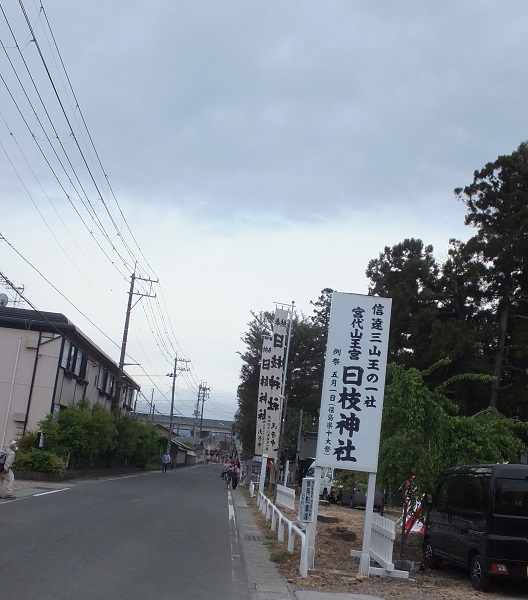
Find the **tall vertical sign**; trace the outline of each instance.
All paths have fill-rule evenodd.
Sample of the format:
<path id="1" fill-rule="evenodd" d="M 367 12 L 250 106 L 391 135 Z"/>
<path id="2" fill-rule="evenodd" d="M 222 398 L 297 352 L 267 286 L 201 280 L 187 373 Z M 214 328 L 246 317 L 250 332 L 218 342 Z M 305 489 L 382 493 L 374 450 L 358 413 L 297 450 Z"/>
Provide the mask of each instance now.
<path id="1" fill-rule="evenodd" d="M 264 386 L 263 383 L 267 383 L 265 376 L 269 371 L 269 363 L 272 353 L 272 337 L 268 336 L 263 336 L 262 349 L 260 365 L 260 377 L 258 393 L 256 429 L 255 448 L 255 455 L 262 455 L 266 453 L 264 451 L 266 436 L 267 394 L 268 390 L 268 385 Z"/>
<path id="2" fill-rule="evenodd" d="M 316 465 L 373 473 L 377 472 L 378 455 L 384 392 L 391 307 L 391 300 L 377 297 L 333 292 L 325 364 L 316 458 Z"/>
<path id="3" fill-rule="evenodd" d="M 257 425 L 256 430 L 255 453 L 261 455 L 265 454 L 272 459 L 276 459 L 280 434 L 283 399 L 283 386 L 285 362 L 285 353 L 287 341 L 288 311 L 277 307 L 275 314 L 272 331 L 272 336 L 264 338 L 260 370 L 260 377 L 257 408 Z"/>

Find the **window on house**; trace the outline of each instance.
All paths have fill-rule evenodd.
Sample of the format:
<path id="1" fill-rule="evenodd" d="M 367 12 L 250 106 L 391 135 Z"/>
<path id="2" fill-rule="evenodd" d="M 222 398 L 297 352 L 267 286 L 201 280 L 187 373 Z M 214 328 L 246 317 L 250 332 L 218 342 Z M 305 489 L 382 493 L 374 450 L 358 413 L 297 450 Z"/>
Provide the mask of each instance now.
<path id="1" fill-rule="evenodd" d="M 72 363 L 72 370 L 76 375 L 80 377 L 84 375 L 85 367 L 85 358 L 83 354 L 80 350 L 76 349 L 75 355 L 75 359 Z"/>
<path id="2" fill-rule="evenodd" d="M 107 373 L 107 379 L 106 384 L 105 391 L 108 395 L 112 395 L 113 390 L 114 386 L 114 377 Z"/>
<path id="3" fill-rule="evenodd" d="M 69 341 L 65 340 L 64 343 L 62 352 L 61 363 L 61 367 L 67 370 L 70 359 L 71 345 Z"/>
<path id="4" fill-rule="evenodd" d="M 68 341 L 66 340 L 64 344 L 61 360 L 61 365 L 64 369 L 69 371 L 80 377 L 84 377 L 86 369 L 86 358 L 82 352 Z"/>
<path id="5" fill-rule="evenodd" d="M 99 371 L 98 384 L 97 386 L 100 391 L 105 392 L 107 383 L 108 376 L 108 372 L 100 366 Z"/>

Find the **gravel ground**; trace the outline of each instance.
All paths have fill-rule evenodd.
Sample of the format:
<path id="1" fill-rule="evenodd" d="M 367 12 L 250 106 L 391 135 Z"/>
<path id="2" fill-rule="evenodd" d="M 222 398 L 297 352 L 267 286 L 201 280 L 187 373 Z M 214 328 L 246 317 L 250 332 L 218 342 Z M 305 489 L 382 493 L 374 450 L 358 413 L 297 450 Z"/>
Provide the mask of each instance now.
<path id="1" fill-rule="evenodd" d="M 405 564 L 399 565 L 400 536 L 398 535 L 394 545 L 393 560 L 398 568 L 409 569 L 403 565 L 411 564 L 415 569 L 407 579 L 373 576 L 364 579 L 358 574 L 359 560 L 350 557 L 350 550 L 361 548 L 364 519 L 364 511 L 332 505 L 324 506 L 319 507 L 319 516 L 338 518 L 336 523 L 318 523 L 315 556 L 315 567 L 306 579 L 298 576 L 299 554 L 290 555 L 280 547 L 273 532 L 269 532 L 269 526 L 257 510 L 256 515 L 270 546 L 271 557 L 278 563 L 279 570 L 294 590 L 310 590 L 340 593 L 370 594 L 389 600 L 468 600 L 478 598 L 489 600 L 504 600 L 528 597 L 528 585 L 524 583 L 503 581 L 493 583 L 490 593 L 477 592 L 472 588 L 466 571 L 447 565 L 437 570 L 424 570 L 422 563 L 421 534 L 411 533 L 405 543 L 402 558 Z M 337 528 L 344 528 L 356 534 L 356 541 L 346 541 L 334 537 Z M 389 508 L 384 516 L 396 520 L 400 511 Z M 286 516 L 295 520 L 297 515 L 292 511 Z"/>

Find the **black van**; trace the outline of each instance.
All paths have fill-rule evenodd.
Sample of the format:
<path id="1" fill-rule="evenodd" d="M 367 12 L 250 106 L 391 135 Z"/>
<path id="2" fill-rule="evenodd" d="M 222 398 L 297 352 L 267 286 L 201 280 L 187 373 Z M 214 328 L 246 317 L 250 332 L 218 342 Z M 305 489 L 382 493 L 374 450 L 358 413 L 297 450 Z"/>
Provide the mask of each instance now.
<path id="1" fill-rule="evenodd" d="M 442 476 L 433 495 L 428 500 L 423 544 L 424 564 L 434 569 L 440 561 L 448 561 L 469 569 L 472 586 L 477 590 L 488 591 L 491 576 L 528 579 L 528 465 L 512 464 L 461 466 L 449 469 Z"/>

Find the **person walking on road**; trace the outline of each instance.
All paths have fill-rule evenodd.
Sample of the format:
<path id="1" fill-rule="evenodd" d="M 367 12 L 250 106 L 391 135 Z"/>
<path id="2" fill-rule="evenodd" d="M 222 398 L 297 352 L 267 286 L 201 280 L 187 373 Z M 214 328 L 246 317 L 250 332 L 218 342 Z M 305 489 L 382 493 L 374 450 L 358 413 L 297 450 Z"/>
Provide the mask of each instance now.
<path id="1" fill-rule="evenodd" d="M 165 473 L 167 472 L 167 469 L 171 460 L 171 457 L 168 450 L 167 450 L 163 456 L 162 459 L 162 472 Z"/>
<path id="2" fill-rule="evenodd" d="M 18 449 L 17 441 L 13 440 L 9 442 L 9 448 L 6 453 L 6 458 L 3 470 L 0 471 L 0 475 L 2 479 L 0 490 L 3 488 L 5 482 L 7 482 L 6 493 L 4 496 L 0 496 L 6 499 L 16 498 L 13 492 L 15 478 L 11 467 L 16 457 L 16 453 Z"/>
<path id="3" fill-rule="evenodd" d="M 240 468 L 238 465 L 238 463 L 234 463 L 232 466 L 232 476 L 231 474 L 232 479 L 231 483 L 233 491 L 237 487 L 240 474 Z"/>

